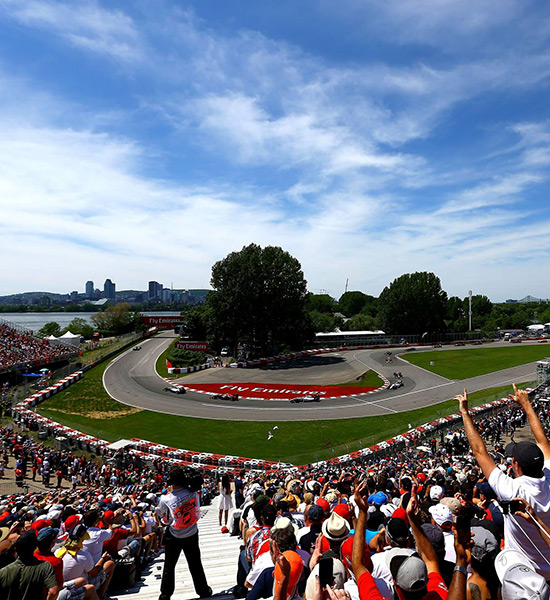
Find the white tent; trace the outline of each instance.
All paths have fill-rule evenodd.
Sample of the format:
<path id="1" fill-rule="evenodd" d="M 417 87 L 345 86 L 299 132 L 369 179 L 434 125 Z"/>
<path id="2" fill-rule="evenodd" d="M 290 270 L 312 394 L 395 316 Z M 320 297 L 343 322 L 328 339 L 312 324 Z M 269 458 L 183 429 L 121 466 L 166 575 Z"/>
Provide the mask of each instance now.
<path id="1" fill-rule="evenodd" d="M 80 334 L 74 334 L 69 331 L 68 331 L 57 339 L 65 344 L 67 344 L 75 346 L 79 346 L 80 344 Z"/>
<path id="2" fill-rule="evenodd" d="M 534 324 L 528 326 L 527 329 L 531 331 L 539 331 L 544 330 L 545 326 L 542 324 Z"/>

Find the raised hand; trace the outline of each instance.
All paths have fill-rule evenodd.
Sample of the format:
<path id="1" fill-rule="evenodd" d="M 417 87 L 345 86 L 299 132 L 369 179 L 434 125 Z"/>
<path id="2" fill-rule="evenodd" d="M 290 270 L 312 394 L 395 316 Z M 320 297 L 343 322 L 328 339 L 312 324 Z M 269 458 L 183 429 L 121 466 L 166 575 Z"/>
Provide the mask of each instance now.
<path id="1" fill-rule="evenodd" d="M 459 410 L 462 414 L 467 413 L 468 413 L 468 398 L 467 391 L 468 390 L 464 389 L 464 393 L 458 395 L 453 398 L 459 402 Z"/>
<path id="2" fill-rule="evenodd" d="M 530 404 L 528 393 L 526 390 L 518 389 L 515 383 L 513 384 L 514 394 L 512 397 L 512 399 L 523 408 L 524 408 Z"/>

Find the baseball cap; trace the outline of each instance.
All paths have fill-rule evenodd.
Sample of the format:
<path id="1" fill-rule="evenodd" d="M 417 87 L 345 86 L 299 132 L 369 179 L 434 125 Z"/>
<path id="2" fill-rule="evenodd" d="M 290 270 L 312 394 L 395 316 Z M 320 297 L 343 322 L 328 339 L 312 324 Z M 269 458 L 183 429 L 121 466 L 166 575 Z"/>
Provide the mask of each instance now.
<path id="1" fill-rule="evenodd" d="M 39 543 L 49 543 L 56 538 L 59 532 L 59 529 L 50 527 L 44 527 L 38 532 L 37 539 Z"/>
<path id="2" fill-rule="evenodd" d="M 409 537 L 409 530 L 407 526 L 403 520 L 398 518 L 390 518 L 386 525 L 386 534 L 389 539 L 399 545 L 402 546 L 406 545 Z"/>
<path id="3" fill-rule="evenodd" d="M 431 523 L 425 523 L 421 526 L 424 533 L 434 548 L 435 549 L 444 549 L 445 545 L 445 540 L 444 535 L 440 528 L 435 525 Z"/>
<path id="4" fill-rule="evenodd" d="M 115 515 L 114 511 L 110 510 L 108 510 L 103 513 L 103 519 L 107 524 L 111 524 L 113 521 Z"/>
<path id="5" fill-rule="evenodd" d="M 446 523 L 452 523 L 453 517 L 452 513 L 449 507 L 445 506 L 444 504 L 438 503 L 428 509 L 432 517 L 436 524 L 441 526 Z"/>
<path id="6" fill-rule="evenodd" d="M 71 540 L 90 539 L 89 535 L 87 532 L 87 527 L 82 524 L 78 524 L 72 528 L 69 532 L 69 539 Z"/>
<path id="7" fill-rule="evenodd" d="M 392 513 L 391 516 L 396 519 L 400 519 L 405 522 L 405 523 L 408 527 L 409 523 L 409 522 L 407 514 L 405 509 L 403 508 L 395 508 Z"/>
<path id="8" fill-rule="evenodd" d="M 334 541 L 338 541 L 346 539 L 350 532 L 350 527 L 348 521 L 336 513 L 332 513 L 328 519 L 324 521 L 322 528 L 323 535 L 329 540 Z"/>
<path id="9" fill-rule="evenodd" d="M 71 515 L 65 520 L 64 525 L 66 531 L 68 531 L 75 527 L 76 525 L 80 523 L 82 519 L 81 516 L 77 515 Z"/>
<path id="10" fill-rule="evenodd" d="M 9 528 L 5 527 L 0 527 L 0 542 L 1 542 L 8 537 L 10 530 Z"/>
<path id="11" fill-rule="evenodd" d="M 430 499 L 437 502 L 439 501 L 443 494 L 443 489 L 440 485 L 435 485 L 430 488 Z"/>
<path id="12" fill-rule="evenodd" d="M 342 561 L 347 568 L 351 570 L 352 564 L 352 552 L 354 536 L 350 536 L 345 540 L 340 549 L 340 553 Z M 371 557 L 371 553 L 368 544 L 365 539 L 363 554 L 363 564 L 371 573 L 373 567 Z"/>
<path id="13" fill-rule="evenodd" d="M 386 559 L 387 564 L 396 585 L 406 592 L 418 592 L 426 588 L 428 581 L 428 574 L 426 565 L 417 552 L 411 549 L 395 548 L 388 552 Z"/>
<path id="14" fill-rule="evenodd" d="M 453 515 L 457 516 L 460 512 L 462 507 L 461 501 L 454 497 L 444 497 L 440 499 L 440 503 L 448 507 Z"/>
<path id="15" fill-rule="evenodd" d="M 498 541 L 492 533 L 487 529 L 483 527 L 472 527 L 471 532 L 473 536 L 471 552 L 473 558 L 477 560 L 482 561 L 487 556 L 499 549 Z"/>
<path id="16" fill-rule="evenodd" d="M 370 495 L 368 498 L 368 502 L 369 504 L 373 504 L 376 506 L 382 506 L 382 505 L 387 503 L 388 499 L 385 493 L 381 491 L 375 493 Z"/>
<path id="17" fill-rule="evenodd" d="M 325 517 L 325 514 L 322 507 L 316 504 L 313 504 L 308 507 L 307 514 L 309 520 L 314 523 L 318 523 L 323 521 Z"/>
<path id="18" fill-rule="evenodd" d="M 476 487 L 486 498 L 492 500 L 497 498 L 496 494 L 491 486 L 488 482 L 482 482 L 476 484 Z"/>
<path id="19" fill-rule="evenodd" d="M 519 464 L 523 471 L 527 468 L 538 468 L 542 469 L 544 461 L 544 455 L 540 448 L 532 442 L 525 441 L 515 443 L 511 442 L 505 448 L 505 452 L 506 456 L 513 457 Z"/>
<path id="20" fill-rule="evenodd" d="M 347 504 L 339 504 L 334 507 L 334 508 L 332 512 L 338 514 L 348 521 L 352 516 L 352 512 L 350 506 Z"/>
<path id="21" fill-rule="evenodd" d="M 320 498 L 316 501 L 316 505 L 320 506 L 323 510 L 326 516 L 330 511 L 330 505 L 327 500 L 324 499 L 324 498 Z"/>
<path id="22" fill-rule="evenodd" d="M 34 531 L 39 532 L 41 529 L 51 527 L 52 523 L 51 520 L 45 519 L 38 519 L 31 524 L 31 529 L 36 530 Z"/>
<path id="23" fill-rule="evenodd" d="M 495 569 L 502 586 L 501 592 L 502 596 L 502 600 L 550 600 L 550 588 L 544 578 L 536 573 L 533 565 L 526 556 L 519 552 L 514 550 L 504 550 L 498 554 L 495 560 Z"/>

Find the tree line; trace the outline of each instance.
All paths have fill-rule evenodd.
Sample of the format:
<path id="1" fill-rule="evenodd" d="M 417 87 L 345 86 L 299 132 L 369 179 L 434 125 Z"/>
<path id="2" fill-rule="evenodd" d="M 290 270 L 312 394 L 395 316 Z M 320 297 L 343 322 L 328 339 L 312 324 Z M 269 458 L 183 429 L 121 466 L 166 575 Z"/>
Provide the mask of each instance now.
<path id="1" fill-rule="evenodd" d="M 212 341 L 216 349 L 227 345 L 236 357 L 239 348 L 244 349 L 243 356 L 254 356 L 301 348 L 312 343 L 316 332 L 330 332 L 338 328 L 343 331 L 382 330 L 389 334 L 458 333 L 468 331 L 468 299 L 449 295 L 442 288 L 440 279 L 434 273 L 418 272 L 401 275 L 384 288 L 378 298 L 359 291 L 346 291 L 338 300 L 327 294 L 310 294 L 299 261 L 281 248 L 251 244 L 215 263 L 212 269 L 211 285 L 214 290 L 208 294 L 205 305 L 192 308 L 185 312 L 188 318 L 186 333 L 192 339 Z M 550 304 L 513 304 L 493 303 L 486 295 L 473 295 L 472 300 L 472 330 L 485 330 L 492 335 L 499 329 L 524 329 L 533 322 L 550 322 Z"/>
<path id="2" fill-rule="evenodd" d="M 384 288 L 378 297 L 358 291 L 347 291 L 337 299 L 327 294 L 313 294 L 307 291 L 307 283 L 299 261 L 280 247 L 250 244 L 218 261 L 212 267 L 210 284 L 213 290 L 207 294 L 205 305 L 188 307 L 181 313 L 187 317 L 182 333 L 191 340 L 210 340 L 215 353 L 228 346 L 233 356 L 244 358 L 300 349 L 313 343 L 316 333 L 333 331 L 337 328 L 344 331 L 382 330 L 388 334 L 458 333 L 468 331 L 468 298 L 449 297 L 435 273 L 421 272 L 403 274 Z M 472 329 L 485 331 L 492 336 L 498 329 L 524 329 L 533 322 L 550 322 L 550 304 L 513 304 L 493 303 L 486 295 L 473 295 L 472 300 Z M 80 333 L 88 338 L 93 328 L 101 333 L 120 334 L 141 327 L 137 313 L 131 311 L 129 305 L 121 303 L 92 316 L 92 326 L 76 317 L 68 327 L 73 333 Z M 57 335 L 63 331 L 50 331 L 50 323 L 40 332 Z"/>

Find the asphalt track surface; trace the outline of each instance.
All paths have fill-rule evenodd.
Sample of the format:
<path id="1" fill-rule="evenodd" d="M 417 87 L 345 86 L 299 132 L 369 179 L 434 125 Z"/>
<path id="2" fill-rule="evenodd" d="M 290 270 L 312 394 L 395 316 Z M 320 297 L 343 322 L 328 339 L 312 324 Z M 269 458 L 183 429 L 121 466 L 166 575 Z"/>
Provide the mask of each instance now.
<path id="1" fill-rule="evenodd" d="M 242 421 L 305 421 L 352 418 L 390 414 L 424 407 L 451 399 L 465 388 L 470 392 L 535 379 L 536 373 L 536 362 L 459 381 L 452 381 L 409 363 L 396 355 L 396 351 L 406 356 L 406 351 L 392 349 L 392 364 L 386 364 L 385 349 L 338 352 L 299 359 L 252 369 L 220 368 L 207 370 L 187 375 L 177 382 L 190 386 L 194 383 L 240 383 L 249 382 L 279 384 L 309 384 L 324 385 L 351 381 L 370 368 L 391 380 L 394 371 L 402 372 L 404 387 L 397 390 L 381 390 L 370 395 L 335 399 L 324 399 L 318 404 L 290 404 L 288 400 L 255 400 L 243 398 L 236 402 L 214 400 L 208 395 L 190 392 L 182 396 L 163 391 L 167 384 L 155 370 L 156 360 L 176 336 L 171 333 L 166 333 L 141 343 L 141 351 L 128 350 L 118 357 L 107 367 L 103 379 L 104 387 L 112 398 L 129 406 L 169 414 L 200 418 Z M 495 348 L 507 343 L 494 343 Z"/>

